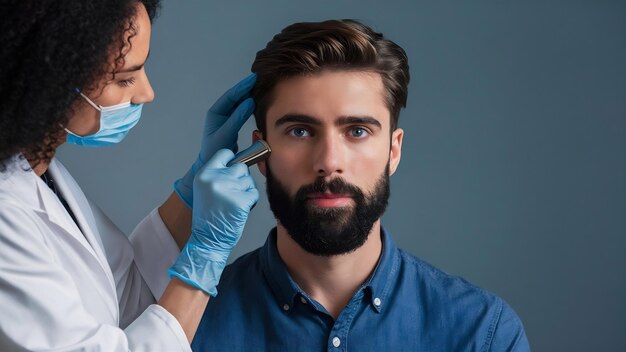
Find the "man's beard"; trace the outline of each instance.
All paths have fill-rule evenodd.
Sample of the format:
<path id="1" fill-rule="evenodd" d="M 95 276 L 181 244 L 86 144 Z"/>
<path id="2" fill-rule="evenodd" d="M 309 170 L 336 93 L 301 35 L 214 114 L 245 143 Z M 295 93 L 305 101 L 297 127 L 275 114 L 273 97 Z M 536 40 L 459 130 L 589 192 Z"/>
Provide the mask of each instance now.
<path id="1" fill-rule="evenodd" d="M 348 183 L 338 177 L 329 181 L 319 178 L 312 184 L 302 186 L 297 192 L 294 197 L 290 197 L 287 190 L 273 175 L 268 165 L 266 175 L 267 185 L 266 189 L 271 210 L 293 240 L 306 251 L 312 254 L 320 256 L 330 256 L 350 253 L 363 245 L 367 239 L 373 225 L 383 214 L 386 208 L 390 194 L 389 179 L 389 165 L 377 181 L 373 191 L 366 195 L 356 186 Z M 343 194 L 352 198 L 354 204 L 346 207 L 324 208 L 314 206 L 308 201 L 309 194 L 329 192 L 335 194 Z"/>

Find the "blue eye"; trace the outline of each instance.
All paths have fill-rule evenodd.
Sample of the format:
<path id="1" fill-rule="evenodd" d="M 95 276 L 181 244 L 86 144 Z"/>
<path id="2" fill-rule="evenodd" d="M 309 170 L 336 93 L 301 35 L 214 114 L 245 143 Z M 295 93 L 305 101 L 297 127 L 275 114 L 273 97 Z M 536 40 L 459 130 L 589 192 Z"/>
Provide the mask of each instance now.
<path id="1" fill-rule="evenodd" d="M 350 136 L 354 138 L 363 138 L 369 134 L 366 129 L 359 127 L 357 127 L 350 130 Z"/>
<path id="2" fill-rule="evenodd" d="M 295 137 L 301 138 L 306 137 L 310 135 L 309 131 L 304 128 L 297 127 L 290 130 L 289 129 L 289 134 Z"/>

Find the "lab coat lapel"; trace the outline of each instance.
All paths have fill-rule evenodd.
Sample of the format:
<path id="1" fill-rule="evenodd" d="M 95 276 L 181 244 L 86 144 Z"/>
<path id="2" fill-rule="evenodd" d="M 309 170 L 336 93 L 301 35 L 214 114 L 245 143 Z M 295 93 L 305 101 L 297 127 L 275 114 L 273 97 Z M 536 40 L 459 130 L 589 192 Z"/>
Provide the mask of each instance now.
<path id="1" fill-rule="evenodd" d="M 80 231 L 80 230 L 65 211 L 59 201 L 54 194 L 42 180 L 36 183 L 37 191 L 39 198 L 40 208 L 37 210 L 45 215 L 49 221 L 56 224 L 68 233 L 78 242 L 87 249 L 90 254 L 97 258 L 97 256 L 93 249 Z"/>
<path id="2" fill-rule="evenodd" d="M 57 225 L 78 242 L 96 259 L 99 259 L 94 250 L 80 230 L 67 213 L 57 197 L 51 189 L 32 170 L 19 170 L 18 173 L 12 175 L 12 180 L 17 189 L 15 189 L 20 195 L 22 200 L 30 206 L 45 219 Z"/>
<path id="3" fill-rule="evenodd" d="M 63 196 L 72 210 L 82 231 L 79 235 L 83 240 L 83 242 L 94 255 L 97 259 L 108 280 L 112 290 L 116 292 L 115 284 L 112 273 L 105 255 L 103 251 L 104 246 L 101 241 L 97 226 L 89 205 L 88 201 L 79 187 L 63 166 L 54 159 L 50 163 L 48 170 L 55 182 L 57 188 Z"/>
<path id="4" fill-rule="evenodd" d="M 79 228 L 66 211 L 58 198 L 42 179 L 35 174 L 26 160 L 19 155 L 13 157 L 7 164 L 7 172 L 0 174 L 1 185 L 0 190 L 0 201 L 5 193 L 10 194 L 9 199 L 19 199 L 25 206 L 29 207 L 46 222 L 56 225 L 57 230 L 50 226 L 51 231 L 57 231 L 70 241 L 74 241 L 85 251 L 77 255 L 84 256 L 82 264 L 89 266 L 89 272 L 96 273 L 103 271 L 104 275 L 92 275 L 97 293 L 108 306 L 111 320 L 119 322 L 119 306 L 117 300 L 117 293 L 110 268 L 101 248 L 94 236 L 93 230 L 97 227 L 89 224 L 83 211 L 87 211 L 93 219 L 89 206 L 82 206 L 87 201 L 79 202 L 75 199 L 75 194 L 79 194 L 84 200 L 84 196 L 67 171 L 63 169 L 66 175 L 59 172 L 59 164 L 53 161 L 49 169 L 57 187 L 67 201 L 76 217 L 83 232 Z M 71 180 L 75 186 L 76 190 L 71 190 L 66 180 Z"/>
<path id="5" fill-rule="evenodd" d="M 93 256 L 97 258 L 95 253 L 74 222 L 65 211 L 62 205 L 56 196 L 48 186 L 33 171 L 27 161 L 23 159 L 18 155 L 12 158 L 8 166 L 10 172 L 7 173 L 8 178 L 5 182 L 9 183 L 12 187 L 7 188 L 7 191 L 16 193 L 16 198 L 21 200 L 44 218 L 60 227 L 89 251 Z"/>

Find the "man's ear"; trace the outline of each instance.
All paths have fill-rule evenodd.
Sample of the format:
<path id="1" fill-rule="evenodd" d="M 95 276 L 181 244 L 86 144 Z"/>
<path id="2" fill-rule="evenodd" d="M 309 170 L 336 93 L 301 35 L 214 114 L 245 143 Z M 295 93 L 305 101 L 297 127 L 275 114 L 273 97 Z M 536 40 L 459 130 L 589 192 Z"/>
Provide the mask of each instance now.
<path id="1" fill-rule="evenodd" d="M 401 128 L 397 128 L 392 134 L 391 139 L 391 144 L 389 162 L 390 175 L 393 175 L 397 169 L 401 158 L 401 152 L 403 137 L 403 131 Z"/>
<path id="2" fill-rule="evenodd" d="M 254 130 L 252 133 L 252 143 L 253 143 L 259 140 L 263 140 L 263 133 L 258 130 Z M 260 172 L 263 176 L 266 176 L 266 160 L 262 160 L 264 161 L 261 161 L 256 164 Z"/>

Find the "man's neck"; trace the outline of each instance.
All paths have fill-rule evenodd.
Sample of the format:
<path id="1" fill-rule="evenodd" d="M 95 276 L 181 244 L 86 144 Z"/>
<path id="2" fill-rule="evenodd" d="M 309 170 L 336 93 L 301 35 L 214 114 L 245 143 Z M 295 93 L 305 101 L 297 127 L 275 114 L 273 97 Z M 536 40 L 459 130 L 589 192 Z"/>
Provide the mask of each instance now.
<path id="1" fill-rule="evenodd" d="M 277 229 L 277 249 L 291 276 L 300 287 L 310 296 L 325 307 L 335 320 L 348 303 L 358 288 L 369 278 L 376 266 L 382 251 L 382 244 L 379 218 L 374 224 L 365 243 L 354 251 L 348 254 L 327 257 L 310 254 L 303 249 L 290 237 L 285 228 L 278 224 Z"/>

